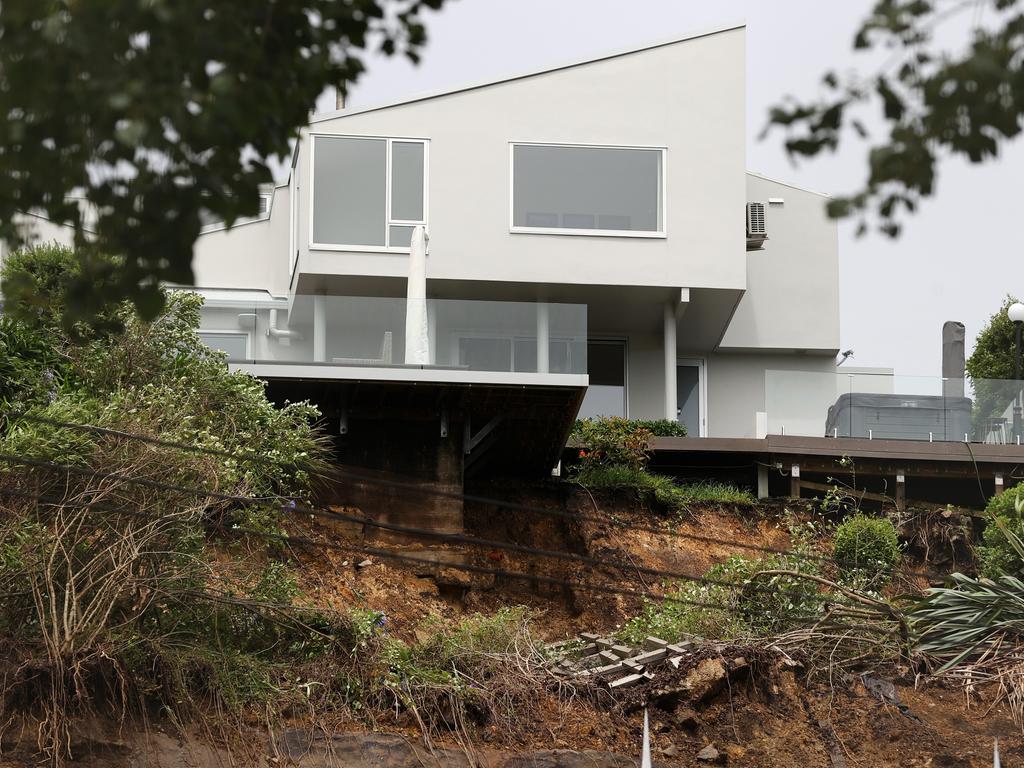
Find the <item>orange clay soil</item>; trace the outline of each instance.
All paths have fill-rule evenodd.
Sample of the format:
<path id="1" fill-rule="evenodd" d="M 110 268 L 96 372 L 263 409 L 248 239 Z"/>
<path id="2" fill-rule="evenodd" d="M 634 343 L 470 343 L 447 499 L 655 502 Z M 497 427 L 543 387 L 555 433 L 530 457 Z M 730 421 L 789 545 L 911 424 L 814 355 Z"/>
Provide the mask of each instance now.
<path id="1" fill-rule="evenodd" d="M 367 557 L 356 551 L 299 551 L 303 589 L 318 604 L 340 608 L 355 604 L 385 612 L 390 633 L 413 640 L 423 619 L 433 614 L 453 621 L 475 612 L 490 613 L 503 606 L 524 605 L 534 611 L 536 632 L 548 642 L 573 637 L 582 631 L 613 632 L 643 605 L 639 598 L 591 592 L 579 587 L 583 582 L 661 593 L 660 579 L 636 572 L 636 566 L 677 571 L 698 576 L 733 554 L 758 555 L 744 544 L 785 550 L 791 544 L 784 521 L 788 511 L 804 517 L 811 512 L 806 503 L 762 505 L 756 509 L 702 505 L 681 519 L 648 509 L 621 493 L 597 496 L 559 486 L 508 486 L 486 488 L 484 494 L 531 506 L 603 516 L 607 523 L 581 522 L 466 504 L 467 533 L 477 537 L 590 556 L 620 563 L 621 567 L 588 565 L 483 547 L 434 545 L 382 540 L 364 532 L 317 523 L 303 529 L 303 534 L 338 544 L 380 547 L 409 555 L 428 556 L 567 581 L 576 588 L 445 569 L 436 570 L 370 556 L 371 565 L 357 567 Z M 1024 738 L 1004 705 L 992 706 L 993 691 L 981 690 L 968 700 L 958 688 L 894 679 L 904 711 L 874 699 L 857 679 L 807 683 L 788 672 L 772 694 L 756 681 L 742 680 L 694 710 L 686 707 L 651 714 L 656 765 L 709 765 L 695 756 L 706 745 L 713 745 L 729 766 L 991 766 L 992 739 L 999 736 L 1004 765 L 1024 765 Z M 640 737 L 641 716 L 576 700 L 565 704 L 552 695 L 524 714 L 530 736 L 510 740 L 486 726 L 475 735 L 482 748 L 601 750 L 636 756 Z M 402 717 L 379 719 L 375 726 L 416 738 L 415 724 Z M 729 544 L 711 544 L 674 533 L 718 538 Z M 660 528 L 663 532 L 637 531 L 632 525 Z M 337 724 L 344 730 L 364 727 L 357 723 Z"/>
<path id="2" fill-rule="evenodd" d="M 297 522 L 292 532 L 331 547 L 304 547 L 294 550 L 303 599 L 312 605 L 343 610 L 355 605 L 381 611 L 387 615 L 387 632 L 414 641 L 428 615 L 452 622 L 476 612 L 491 613 L 503 606 L 522 605 L 532 609 L 536 634 L 550 642 L 572 637 L 583 631 L 610 633 L 636 613 L 643 603 L 639 598 L 590 592 L 579 587 L 584 582 L 634 590 L 662 591 L 660 579 L 637 573 L 636 566 L 700 575 L 732 554 L 757 555 L 742 544 L 783 549 L 791 545 L 784 520 L 788 509 L 806 517 L 808 506 L 776 503 L 749 509 L 703 505 L 681 519 L 644 507 L 626 494 L 591 494 L 554 483 L 525 486 L 507 484 L 476 489 L 480 494 L 530 506 L 604 517 L 605 522 L 581 522 L 467 503 L 466 532 L 478 537 L 613 560 L 622 567 L 597 566 L 485 548 L 384 540 L 346 524 L 318 521 Z M 788 669 L 767 681 L 741 677 L 708 701 L 650 712 L 655 765 L 714 765 L 696 757 L 709 744 L 719 752 L 718 765 L 799 768 L 881 766 L 991 766 L 992 742 L 998 736 L 1005 766 L 1024 765 L 1024 737 L 1004 705 L 992 706 L 993 690 L 978 690 L 969 701 L 958 688 L 894 679 L 903 710 L 877 701 L 856 678 L 808 683 Z M 522 714 L 525 735 L 510 737 L 491 726 L 479 727 L 471 736 L 481 751 L 594 750 L 638 757 L 642 716 L 611 703 L 598 707 L 581 698 L 566 700 L 548 693 Z M 330 715 L 316 725 L 338 733 L 390 732 L 416 742 L 421 735 L 411 714 L 393 711 L 376 713 L 372 720 Z M 366 545 L 406 554 L 565 580 L 574 588 L 397 562 L 359 552 Z M 255 719 L 239 726 L 229 761 L 242 765 L 287 765 L 282 757 L 267 762 L 268 724 Z M 223 764 L 225 744 L 210 748 L 201 733 L 194 736 L 207 758 L 182 760 L 176 740 L 158 731 L 154 764 Z M 126 764 L 126 752 L 101 747 L 80 761 L 96 768 Z M 217 559 L 228 579 L 237 572 L 240 553 L 254 567 L 264 556 L 234 550 Z M 273 724 L 278 740 L 283 729 L 310 730 L 298 713 L 292 721 Z M 110 723 L 114 741 L 133 743 L 127 726 Z M 730 543 L 712 544 L 672 534 L 710 536 Z M 15 754 L 6 749 L 0 766 L 19 764 Z M 459 747 L 455 739 L 442 738 L 437 746 Z M 635 525 L 658 528 L 657 532 L 637 531 Z M 537 762 L 552 767 L 577 763 Z M 302 760 L 302 766 L 330 765 Z"/>

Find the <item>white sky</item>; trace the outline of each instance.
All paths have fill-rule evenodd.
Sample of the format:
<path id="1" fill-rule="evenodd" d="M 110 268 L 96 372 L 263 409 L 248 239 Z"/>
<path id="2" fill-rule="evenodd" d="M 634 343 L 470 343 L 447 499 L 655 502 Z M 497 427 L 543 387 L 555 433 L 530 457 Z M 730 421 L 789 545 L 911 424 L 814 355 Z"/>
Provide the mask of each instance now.
<path id="1" fill-rule="evenodd" d="M 780 132 L 758 141 L 769 107 L 786 95 L 816 95 L 821 76 L 826 70 L 873 72 L 872 64 L 852 52 L 852 36 L 873 0 L 714 0 L 449 0 L 441 11 L 426 18 L 429 42 L 418 68 L 398 59 L 367 57 L 368 72 L 350 91 L 348 106 L 368 105 L 588 57 L 740 21 L 747 23 L 747 169 L 815 190 L 838 194 L 854 190 L 866 175 L 865 145 L 851 142 L 837 154 L 794 166 L 784 154 Z M 939 168 L 938 193 L 905 223 L 904 234 L 896 242 L 875 233 L 857 239 L 850 224 L 840 226 L 841 302 L 841 345 L 856 352 L 851 364 L 895 367 L 900 375 L 940 375 L 941 324 L 947 319 L 965 322 L 969 344 L 1008 291 L 1024 295 L 1024 260 L 1019 255 L 1024 225 L 1024 141 L 1006 146 L 998 162 L 977 166 L 947 159 Z M 954 20 L 944 36 L 960 37 L 977 15 L 966 14 Z M 701 75 L 681 72 L 680 77 Z"/>

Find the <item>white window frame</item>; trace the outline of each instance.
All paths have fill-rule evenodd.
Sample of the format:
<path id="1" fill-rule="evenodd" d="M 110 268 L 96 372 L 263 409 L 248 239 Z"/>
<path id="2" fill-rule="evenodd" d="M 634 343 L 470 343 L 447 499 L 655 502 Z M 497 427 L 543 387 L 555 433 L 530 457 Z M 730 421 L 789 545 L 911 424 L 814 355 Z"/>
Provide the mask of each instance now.
<path id="1" fill-rule="evenodd" d="M 310 250 L 349 252 L 389 253 L 410 254 L 411 246 L 389 246 L 391 226 L 422 226 L 429 229 L 429 139 L 417 137 L 404 137 L 316 132 L 310 133 L 309 154 L 309 173 L 308 177 L 309 199 L 308 208 L 309 214 L 308 241 Z M 346 244 L 318 243 L 314 240 L 315 149 L 318 138 L 366 139 L 386 142 L 385 187 L 385 246 Z M 423 145 L 423 220 L 419 221 L 391 219 L 391 204 L 392 145 L 396 143 L 418 143 Z"/>
<path id="2" fill-rule="evenodd" d="M 196 331 L 202 341 L 202 334 L 215 334 L 239 337 L 244 337 L 245 341 L 245 361 L 253 360 L 252 349 L 252 340 L 250 332 L 231 329 L 200 328 Z M 229 362 L 238 362 L 229 359 Z"/>
<path id="3" fill-rule="evenodd" d="M 534 234 L 640 238 L 655 239 L 667 239 L 666 216 L 667 184 L 666 177 L 667 147 L 650 145 L 625 145 L 526 141 L 509 141 L 509 231 L 513 234 Z M 518 226 L 514 223 L 514 190 L 515 184 L 514 155 L 516 146 L 531 146 L 606 149 L 624 149 L 658 151 L 661 156 L 659 167 L 659 191 L 660 195 L 658 217 L 659 231 L 587 229 L 534 227 Z"/>

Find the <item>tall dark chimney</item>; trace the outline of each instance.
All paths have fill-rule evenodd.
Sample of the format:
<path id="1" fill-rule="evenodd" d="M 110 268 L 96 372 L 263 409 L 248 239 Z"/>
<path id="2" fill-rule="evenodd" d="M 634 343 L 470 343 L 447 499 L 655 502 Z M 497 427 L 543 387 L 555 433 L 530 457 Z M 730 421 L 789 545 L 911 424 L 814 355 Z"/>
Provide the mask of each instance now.
<path id="1" fill-rule="evenodd" d="M 963 323 L 952 321 L 948 321 L 943 324 L 942 333 L 942 376 L 945 380 L 943 384 L 943 394 L 947 397 L 964 397 L 965 393 L 964 381 L 965 369 L 965 327 Z"/>

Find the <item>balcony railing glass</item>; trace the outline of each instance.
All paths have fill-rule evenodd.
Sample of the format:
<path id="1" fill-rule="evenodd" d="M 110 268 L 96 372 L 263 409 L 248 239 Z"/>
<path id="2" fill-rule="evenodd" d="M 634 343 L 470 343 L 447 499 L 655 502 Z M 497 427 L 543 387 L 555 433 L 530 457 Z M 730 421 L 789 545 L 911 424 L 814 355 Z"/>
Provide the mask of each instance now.
<path id="1" fill-rule="evenodd" d="M 765 406 L 768 434 L 934 441 L 981 442 L 1005 444 L 1022 442 L 1020 412 L 1024 382 L 1007 380 L 969 380 L 857 373 L 768 370 L 765 382 Z"/>
<path id="2" fill-rule="evenodd" d="M 587 318 L 585 305 L 549 303 L 430 299 L 419 303 L 391 297 L 299 295 L 289 299 L 250 305 L 223 299 L 208 300 L 203 310 L 201 333 L 209 346 L 227 351 L 231 362 L 259 364 L 292 363 L 358 367 L 410 367 L 478 371 L 566 374 L 587 374 Z"/>

